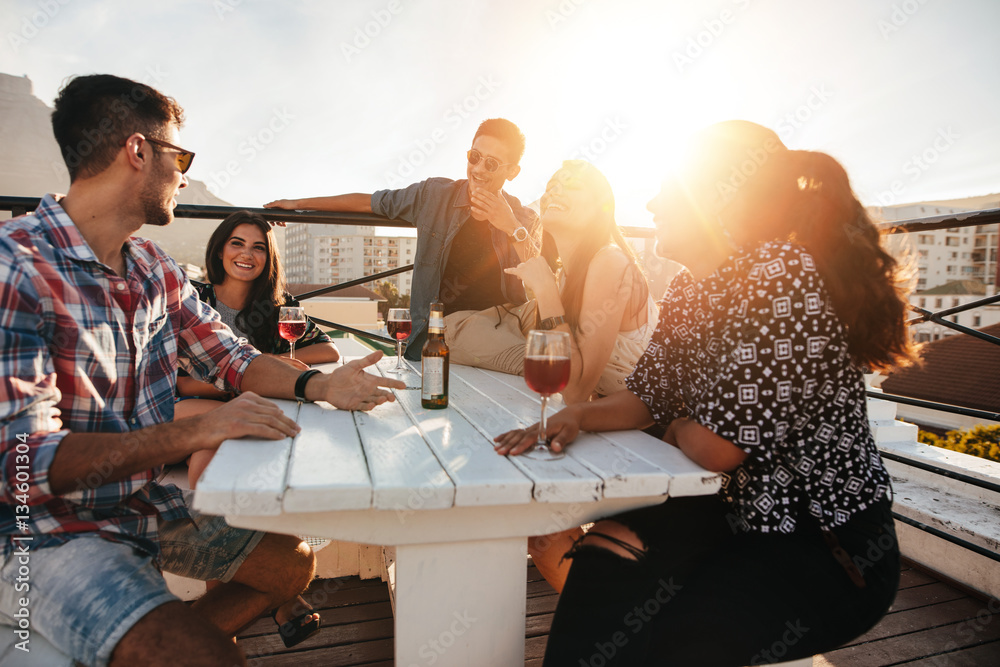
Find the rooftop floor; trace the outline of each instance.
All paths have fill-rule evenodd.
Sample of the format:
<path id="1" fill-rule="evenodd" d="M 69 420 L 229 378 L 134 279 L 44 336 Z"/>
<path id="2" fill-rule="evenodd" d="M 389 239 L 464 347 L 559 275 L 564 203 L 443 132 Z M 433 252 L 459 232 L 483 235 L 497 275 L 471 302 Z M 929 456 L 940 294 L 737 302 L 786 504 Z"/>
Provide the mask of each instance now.
<path id="1" fill-rule="evenodd" d="M 814 667 L 887 667 L 891 665 L 950 667 L 1000 665 L 1000 603 L 988 603 L 905 563 L 902 568 L 900 590 L 891 611 L 874 629 L 851 644 L 814 659 Z M 270 618 L 261 618 L 238 637 L 251 665 L 266 667 L 286 665 L 326 667 L 356 665 L 391 667 L 393 663 L 393 620 L 387 585 L 379 580 L 361 580 L 356 577 L 316 580 L 304 596 L 323 616 L 323 626 L 318 633 L 292 649 L 285 649 Z M 530 563 L 527 568 L 525 666 L 540 666 L 558 596 Z"/>

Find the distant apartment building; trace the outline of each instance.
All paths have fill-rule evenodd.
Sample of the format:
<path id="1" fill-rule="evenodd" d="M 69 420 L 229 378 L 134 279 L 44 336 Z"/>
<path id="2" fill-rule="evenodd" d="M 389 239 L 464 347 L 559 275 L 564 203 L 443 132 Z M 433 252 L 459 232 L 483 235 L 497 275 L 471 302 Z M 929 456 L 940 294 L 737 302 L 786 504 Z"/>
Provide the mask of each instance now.
<path id="1" fill-rule="evenodd" d="M 919 231 L 896 235 L 891 239 L 890 247 L 897 256 L 912 256 L 916 259 L 917 276 L 916 291 L 920 292 L 956 281 L 976 280 L 985 285 L 987 294 L 996 293 L 998 225 L 992 224 L 927 231 Z M 999 202 L 987 202 L 974 206 L 948 206 L 943 203 L 923 203 L 871 209 L 878 220 L 896 221 L 961 213 L 989 208 L 996 208 Z M 970 199 L 969 204 L 978 203 Z M 955 200 L 956 205 L 963 200 Z"/>
<path id="2" fill-rule="evenodd" d="M 930 289 L 916 292 L 909 297 L 911 305 L 933 312 L 955 308 L 985 298 L 987 287 L 976 279 L 950 282 Z M 979 329 L 1000 324 L 1000 305 L 993 304 L 944 316 L 947 321 L 975 329 Z M 931 321 L 912 325 L 915 340 L 920 343 L 935 341 L 960 332 L 943 325 Z"/>
<path id="3" fill-rule="evenodd" d="M 331 285 L 345 282 L 414 263 L 417 238 L 406 236 L 377 236 L 374 227 L 354 225 L 330 225 L 291 223 L 286 227 L 284 260 L 288 282 Z M 410 294 L 413 271 L 407 271 L 384 279 L 395 285 L 400 294 Z"/>

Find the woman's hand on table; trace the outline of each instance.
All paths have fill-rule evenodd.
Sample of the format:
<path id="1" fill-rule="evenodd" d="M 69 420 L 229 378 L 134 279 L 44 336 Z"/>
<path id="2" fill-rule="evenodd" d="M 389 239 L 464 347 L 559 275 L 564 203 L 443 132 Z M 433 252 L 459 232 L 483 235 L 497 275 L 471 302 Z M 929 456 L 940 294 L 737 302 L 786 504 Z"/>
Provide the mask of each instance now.
<path id="1" fill-rule="evenodd" d="M 363 369 L 375 363 L 383 356 L 381 351 L 376 351 L 366 357 L 354 360 L 335 369 L 330 373 L 323 373 L 316 376 L 306 386 L 307 397 L 314 400 L 323 400 L 340 409 L 367 411 L 387 401 L 392 401 L 396 399 L 389 389 L 405 389 L 407 385 L 403 381 L 367 373 Z"/>
<path id="2" fill-rule="evenodd" d="M 547 434 L 550 448 L 556 452 L 560 452 L 577 437 L 580 431 L 580 420 L 577 410 L 572 406 L 560 411 L 547 419 Z M 502 434 L 494 438 L 496 452 L 501 455 L 519 455 L 532 448 L 537 443 L 539 423 L 535 423 L 527 428 L 510 431 Z"/>

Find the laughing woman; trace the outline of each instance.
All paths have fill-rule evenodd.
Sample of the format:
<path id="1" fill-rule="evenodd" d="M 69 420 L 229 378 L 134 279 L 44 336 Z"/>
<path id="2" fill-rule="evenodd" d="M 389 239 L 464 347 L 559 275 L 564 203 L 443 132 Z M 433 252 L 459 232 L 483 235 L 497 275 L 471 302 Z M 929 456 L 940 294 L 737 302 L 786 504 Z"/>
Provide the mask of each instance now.
<path id="1" fill-rule="evenodd" d="M 573 562 L 553 620 L 545 665 L 589 664 L 595 651 L 611 642 L 616 652 L 603 665 L 743 665 L 770 662 L 769 648 L 780 644 L 783 661 L 810 656 L 836 647 L 870 629 L 891 605 L 898 585 L 899 553 L 892 520 L 890 481 L 868 427 L 863 369 L 884 369 L 915 358 L 905 327 L 906 299 L 900 267 L 881 247 L 878 231 L 853 193 L 844 169 L 828 154 L 787 150 L 773 132 L 752 123 L 733 121 L 712 126 L 699 135 L 686 165 L 652 202 L 658 253 L 687 267 L 666 292 L 654 338 L 622 391 L 601 400 L 569 406 L 549 420 L 548 433 L 557 452 L 580 432 L 642 428 L 658 423 L 667 429 L 664 438 L 708 470 L 725 472 L 718 496 L 671 499 L 659 506 L 617 515 L 598 522 L 568 555 Z M 529 448 L 535 427 L 497 436 L 497 451 L 514 455 Z"/>
<path id="2" fill-rule="evenodd" d="M 506 271 L 518 276 L 535 296 L 540 326 L 570 333 L 572 359 L 570 380 L 562 394 L 565 404 L 574 404 L 624 389 L 626 379 L 649 342 L 657 321 L 657 308 L 637 261 L 616 223 L 612 189 L 603 174 L 589 162 L 569 159 L 551 178 L 541 199 L 541 221 L 547 243 L 550 238 L 563 266 L 554 274 L 545 258 L 549 254 L 544 247 L 542 254 Z M 528 549 L 537 568 L 557 591 L 562 589 L 570 564 L 562 555 L 584 533 L 581 527 L 553 534 L 528 538 Z"/>

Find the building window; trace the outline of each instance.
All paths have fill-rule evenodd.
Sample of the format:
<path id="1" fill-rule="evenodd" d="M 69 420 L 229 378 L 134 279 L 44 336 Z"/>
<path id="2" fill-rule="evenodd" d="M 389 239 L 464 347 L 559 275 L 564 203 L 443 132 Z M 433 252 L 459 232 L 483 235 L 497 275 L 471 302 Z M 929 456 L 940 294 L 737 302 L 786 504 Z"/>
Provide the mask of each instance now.
<path id="1" fill-rule="evenodd" d="M 973 320 L 973 326 L 976 327 L 980 327 L 981 325 L 981 316 L 979 315 L 974 315 Z"/>
<path id="2" fill-rule="evenodd" d="M 918 243 L 922 245 L 934 245 L 934 236 L 927 234 L 919 234 L 918 237 Z"/>
<path id="3" fill-rule="evenodd" d="M 926 306 L 926 298 L 920 296 L 919 301 L 919 307 L 921 308 L 925 308 Z"/>
<path id="4" fill-rule="evenodd" d="M 952 299 L 952 307 L 956 307 L 959 306 L 960 301 L 958 297 Z"/>
<path id="5" fill-rule="evenodd" d="M 940 298 L 935 298 L 935 303 L 934 307 L 937 308 L 941 308 L 942 306 L 942 299 Z"/>
<path id="6" fill-rule="evenodd" d="M 946 268 L 946 273 L 950 275 L 955 273 L 955 268 L 957 268 L 953 265 L 948 265 Z"/>
<path id="7" fill-rule="evenodd" d="M 959 246 L 959 237 L 953 236 L 946 236 L 945 246 Z"/>

